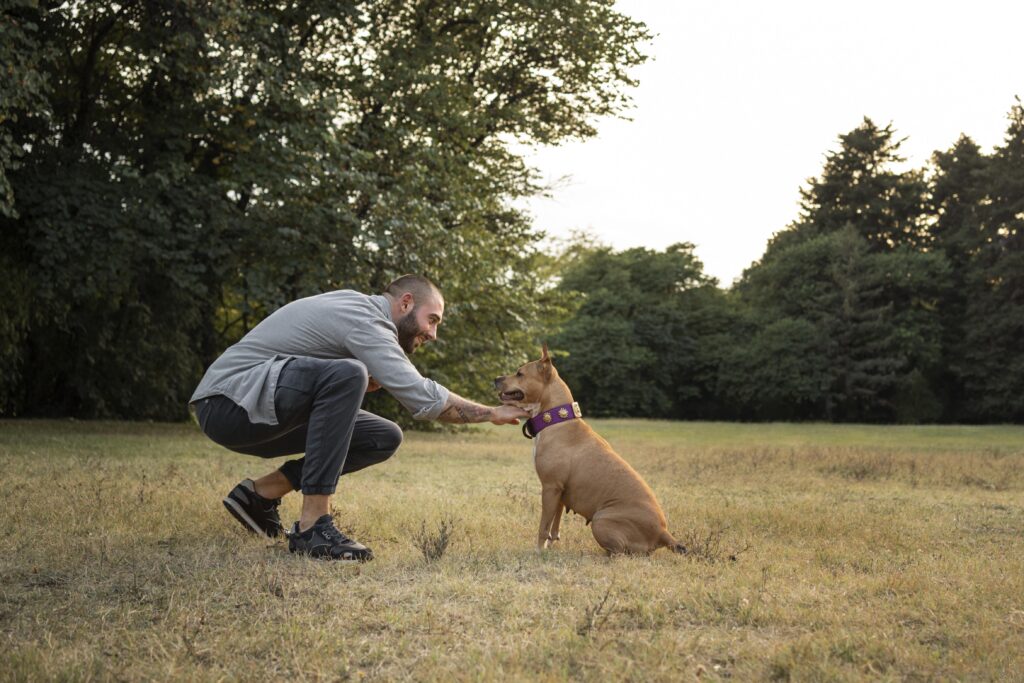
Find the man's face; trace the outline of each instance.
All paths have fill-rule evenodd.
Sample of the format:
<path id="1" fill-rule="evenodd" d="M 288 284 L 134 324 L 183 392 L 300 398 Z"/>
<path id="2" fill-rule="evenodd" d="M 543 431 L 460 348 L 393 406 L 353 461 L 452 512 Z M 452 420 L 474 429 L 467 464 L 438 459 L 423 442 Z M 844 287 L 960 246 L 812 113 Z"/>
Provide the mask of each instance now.
<path id="1" fill-rule="evenodd" d="M 398 320 L 396 324 L 399 343 L 406 353 L 411 354 L 422 345 L 437 338 L 437 329 L 441 322 L 444 309 L 444 302 L 437 297 L 430 297 L 421 302 L 415 302 L 410 296 L 407 301 L 404 296 L 400 301 L 400 308 L 406 312 Z"/>

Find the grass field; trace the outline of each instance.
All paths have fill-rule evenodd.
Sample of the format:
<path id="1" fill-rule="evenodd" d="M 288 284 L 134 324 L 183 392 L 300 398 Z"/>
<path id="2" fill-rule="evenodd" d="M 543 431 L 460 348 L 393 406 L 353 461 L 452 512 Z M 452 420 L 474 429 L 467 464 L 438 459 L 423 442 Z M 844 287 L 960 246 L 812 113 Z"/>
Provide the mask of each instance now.
<path id="1" fill-rule="evenodd" d="M 692 554 L 606 559 L 579 517 L 566 518 L 558 547 L 539 555 L 533 548 L 541 502 L 529 444 L 515 428 L 488 427 L 457 434 L 411 434 L 391 461 L 343 479 L 334 506 L 339 525 L 374 549 L 378 559 L 364 566 L 343 566 L 290 556 L 284 543 L 251 538 L 224 512 L 220 499 L 241 477 L 265 473 L 271 463 L 228 452 L 207 441 L 193 425 L 0 421 L 0 519 L 6 532 L 0 540 L 0 680 L 270 680 L 287 677 L 309 680 L 1024 680 L 1024 427 L 906 427 L 747 425 L 612 420 L 591 422 L 648 481 L 664 506 L 673 533 L 690 546 Z M 443 521 L 455 525 L 450 544 L 441 558 L 428 561 L 418 542 L 436 536 Z M 299 500 L 292 495 L 283 502 L 285 522 L 295 519 Z"/>

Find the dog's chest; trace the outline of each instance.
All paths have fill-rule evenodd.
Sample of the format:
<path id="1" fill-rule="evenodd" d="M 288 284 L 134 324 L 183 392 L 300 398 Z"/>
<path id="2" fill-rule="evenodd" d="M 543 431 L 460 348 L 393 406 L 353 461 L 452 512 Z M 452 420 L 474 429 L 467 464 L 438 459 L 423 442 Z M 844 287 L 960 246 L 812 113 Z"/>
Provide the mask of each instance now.
<path id="1" fill-rule="evenodd" d="M 542 481 L 548 481 L 564 465 L 557 456 L 558 454 L 551 449 L 557 447 L 558 439 L 551 436 L 546 429 L 533 439 L 533 462 L 535 470 Z"/>

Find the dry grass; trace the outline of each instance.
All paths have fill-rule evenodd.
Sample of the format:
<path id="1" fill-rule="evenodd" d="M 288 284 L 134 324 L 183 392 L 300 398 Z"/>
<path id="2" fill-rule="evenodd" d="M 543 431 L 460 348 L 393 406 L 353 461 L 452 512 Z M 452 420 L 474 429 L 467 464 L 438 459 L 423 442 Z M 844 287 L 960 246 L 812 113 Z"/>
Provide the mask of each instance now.
<path id="1" fill-rule="evenodd" d="M 531 549 L 539 513 L 539 486 L 530 461 L 530 444 L 513 428 L 487 428 L 456 435 L 412 434 L 392 461 L 344 479 L 334 508 L 341 527 L 374 549 L 377 559 L 366 566 L 339 566 L 290 556 L 284 544 L 249 537 L 226 515 L 219 500 L 241 477 L 261 473 L 274 464 L 223 451 L 188 425 L 0 421 L 0 518 L 7 532 L 0 540 L 0 680 L 302 679 L 471 680 L 1022 680 L 1024 666 L 1024 428 L 897 428 L 676 423 L 615 420 L 593 423 L 655 488 L 677 537 L 695 546 L 688 558 L 662 551 L 649 558 L 604 558 L 578 516 L 564 520 L 559 547 L 540 556 Z M 295 517 L 299 501 L 292 496 L 283 504 L 286 523 Z"/>

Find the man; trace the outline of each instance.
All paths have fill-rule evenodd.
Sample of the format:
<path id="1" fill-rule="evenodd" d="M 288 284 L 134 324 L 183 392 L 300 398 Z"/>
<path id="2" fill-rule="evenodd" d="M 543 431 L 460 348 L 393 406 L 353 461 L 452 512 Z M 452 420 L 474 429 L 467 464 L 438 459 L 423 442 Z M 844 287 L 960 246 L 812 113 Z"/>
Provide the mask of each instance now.
<path id="1" fill-rule="evenodd" d="M 275 538 L 283 528 L 277 510 L 282 496 L 296 489 L 303 493 L 302 513 L 289 533 L 289 550 L 320 558 L 347 561 L 368 561 L 373 551 L 337 530 L 329 513 L 329 500 L 341 476 L 388 459 L 402 442 L 402 430 L 393 422 L 359 409 L 365 393 L 383 387 L 413 414 L 414 419 L 434 419 L 450 423 L 516 424 L 529 414 L 515 406 L 486 407 L 458 396 L 436 382 L 421 376 L 406 356 L 436 338 L 445 303 L 439 289 L 423 276 L 405 275 L 390 283 L 381 295 L 369 296 L 347 289 L 296 300 L 275 311 L 230 348 L 211 365 L 191 398 L 200 426 L 213 441 L 234 451 L 266 458 L 305 453 L 305 457 L 286 462 L 280 468 L 256 480 L 244 479 L 222 501 L 230 513 L 251 531 Z"/>

